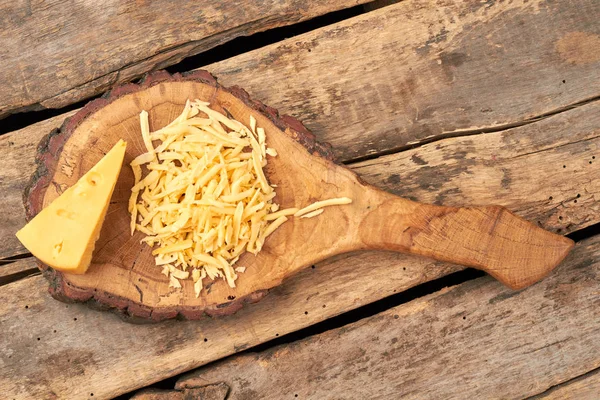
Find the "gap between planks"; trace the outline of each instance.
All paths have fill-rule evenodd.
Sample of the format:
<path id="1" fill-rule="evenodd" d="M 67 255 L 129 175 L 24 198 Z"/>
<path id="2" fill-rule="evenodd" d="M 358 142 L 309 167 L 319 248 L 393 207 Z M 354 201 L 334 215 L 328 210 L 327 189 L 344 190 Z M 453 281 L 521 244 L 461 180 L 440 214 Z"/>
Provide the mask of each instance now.
<path id="1" fill-rule="evenodd" d="M 8 54 L 19 54 L 15 69 L 0 68 L 0 76 L 4 77 L 3 86 L 0 86 L 0 116 L 15 112 L 59 107 L 82 100 L 107 89 L 111 85 L 128 81 L 150 71 L 174 64 L 187 57 L 214 47 L 234 38 L 304 21 L 363 3 L 366 0 L 340 0 L 321 2 L 312 0 L 282 1 L 263 9 L 264 3 L 251 1 L 236 5 L 218 4 L 202 1 L 176 5 L 160 0 L 151 5 L 97 5 L 68 7 L 63 0 L 49 7 L 41 8 L 34 5 L 11 4 L 4 0 L 0 4 L 5 14 L 14 16 L 7 19 L 0 30 L 0 36 L 13 40 L 3 40 Z M 83 54 L 88 63 L 77 63 Z M 138 29 L 130 29 L 132 21 L 136 22 Z M 60 30 L 60 35 L 52 34 L 56 29 Z M 6 64 L 15 65 L 14 59 Z"/>
<path id="2" fill-rule="evenodd" d="M 519 122 L 596 96 L 600 61 L 585 51 L 600 34 L 600 29 L 591 16 L 600 12 L 600 4 L 589 0 L 561 3 L 552 7 L 542 0 L 528 2 L 497 3 L 463 2 L 439 6 L 415 1 L 406 1 L 339 22 L 208 66 L 226 84 L 240 84 L 255 97 L 284 112 L 297 116 L 323 140 L 332 143 L 342 161 L 388 151 L 448 132 L 457 132 Z M 345 139 L 359 128 L 367 139 L 357 143 Z M 514 36 L 525 25 L 539 28 L 514 41 Z M 573 31 L 588 32 L 587 36 L 572 37 Z M 514 27 L 515 14 L 524 24 Z"/>
<path id="3" fill-rule="evenodd" d="M 260 353 L 237 355 L 202 368 L 181 379 L 175 389 L 225 382 L 231 388 L 229 399 L 243 399 L 251 393 L 260 393 L 263 398 L 323 398 L 334 392 L 338 398 L 520 398 L 537 394 L 549 388 L 598 368 L 599 334 L 596 324 L 599 314 L 598 283 L 600 279 L 600 235 L 579 244 L 563 265 L 541 282 L 521 291 L 513 291 L 486 277 L 470 281 L 413 301 L 343 327 L 287 345 L 279 346 Z M 577 386 L 599 385 L 594 373 L 591 380 Z M 562 392 L 569 393 L 568 385 Z"/>
<path id="4" fill-rule="evenodd" d="M 429 144 L 451 138 L 458 138 L 478 135 L 488 133 L 493 133 L 520 127 L 538 122 L 542 120 L 559 114 L 600 100 L 600 96 L 596 96 L 589 99 L 584 100 L 535 116 L 529 118 L 522 121 L 517 121 L 504 124 L 481 127 L 474 129 L 469 129 L 447 132 L 443 132 L 434 137 L 423 139 L 415 142 L 411 142 L 399 147 L 376 153 L 342 161 L 343 164 L 350 166 L 357 163 L 376 159 L 383 156 L 390 155 L 408 150 L 417 148 Z"/>
<path id="5" fill-rule="evenodd" d="M 588 400 L 597 400 L 600 392 L 600 367 L 599 367 L 584 374 L 551 387 L 542 393 L 528 398 L 525 400 L 563 400 L 567 399 Z"/>

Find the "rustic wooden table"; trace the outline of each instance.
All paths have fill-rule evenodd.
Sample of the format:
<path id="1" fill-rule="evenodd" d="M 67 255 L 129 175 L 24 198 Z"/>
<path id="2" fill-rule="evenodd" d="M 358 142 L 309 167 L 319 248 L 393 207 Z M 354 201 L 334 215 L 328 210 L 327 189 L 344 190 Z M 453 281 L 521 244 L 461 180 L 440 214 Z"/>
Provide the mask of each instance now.
<path id="1" fill-rule="evenodd" d="M 113 398 L 164 399 L 488 398 L 598 399 L 600 394 L 600 234 L 600 2 L 595 0 L 425 1 L 302 0 L 227 2 L 92 2 L 16 2 L 0 0 L 0 117 L 6 117 L 0 140 L 0 378 L 1 399 L 56 399 Z M 36 144 L 86 100 L 148 71 L 170 66 L 173 72 L 205 66 L 226 85 L 239 84 L 263 102 L 301 119 L 322 141 L 331 142 L 338 158 L 365 180 L 391 192 L 420 201 L 451 205 L 499 203 L 545 228 L 574 238 L 579 243 L 565 262 L 543 281 L 523 291 L 513 292 L 487 276 L 456 266 L 391 253 L 363 252 L 325 261 L 285 282 L 262 301 L 226 318 L 132 326 L 116 316 L 80 305 L 59 303 L 47 295 L 47 281 L 37 273 L 35 262 L 13 235 L 25 223 L 21 194 L 34 168 Z M 269 31 L 243 40 L 234 38 Z"/>

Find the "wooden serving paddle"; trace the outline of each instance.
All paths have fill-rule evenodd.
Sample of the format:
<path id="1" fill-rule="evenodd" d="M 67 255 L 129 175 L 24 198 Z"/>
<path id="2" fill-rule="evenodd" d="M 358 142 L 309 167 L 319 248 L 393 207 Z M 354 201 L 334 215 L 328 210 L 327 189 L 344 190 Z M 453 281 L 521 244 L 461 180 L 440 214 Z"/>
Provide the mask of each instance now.
<path id="1" fill-rule="evenodd" d="M 330 150 L 317 142 L 301 123 L 253 100 L 241 88 L 224 88 L 205 70 L 183 76 L 163 72 L 152 74 L 138 85 L 129 84 L 115 89 L 104 97 L 90 103 L 42 141 L 38 150 L 38 168 L 25 195 L 26 213 L 30 219 L 87 171 L 121 138 L 128 142 L 127 155 L 94 254 L 92 264 L 85 275 L 64 274 L 42 266 L 51 282 L 51 293 L 61 300 L 84 301 L 121 311 L 127 315 L 158 320 L 180 316 L 194 320 L 203 315 L 225 315 L 235 313 L 244 303 L 258 301 L 265 293 L 302 268 L 334 255 L 355 250 L 382 249 L 422 255 L 483 270 L 511 288 L 518 289 L 531 285 L 546 275 L 563 260 L 573 246 L 570 239 L 546 231 L 497 206 L 456 208 L 421 204 L 398 197 L 365 184 L 353 172 L 332 162 Z M 236 265 L 246 267 L 233 290 L 222 280 L 204 282 L 205 289 L 197 299 L 194 294 L 192 281 L 183 281 L 183 289 L 168 288 L 168 280 L 154 263 L 150 247 L 139 242 L 144 235 L 138 232 L 130 236 L 127 205 L 134 178 L 129 164 L 133 158 L 145 151 L 139 126 L 139 111 L 148 110 L 151 130 L 161 128 L 179 114 L 187 99 L 209 101 L 211 106 L 247 124 L 251 114 L 266 132 L 268 146 L 276 149 L 279 155 L 270 159 L 266 171 L 269 181 L 277 185 L 275 202 L 283 208 L 305 206 L 319 200 L 338 197 L 350 197 L 353 204 L 327 207 L 322 215 L 308 219 L 292 218 L 271 235 L 258 255 L 244 253 Z"/>

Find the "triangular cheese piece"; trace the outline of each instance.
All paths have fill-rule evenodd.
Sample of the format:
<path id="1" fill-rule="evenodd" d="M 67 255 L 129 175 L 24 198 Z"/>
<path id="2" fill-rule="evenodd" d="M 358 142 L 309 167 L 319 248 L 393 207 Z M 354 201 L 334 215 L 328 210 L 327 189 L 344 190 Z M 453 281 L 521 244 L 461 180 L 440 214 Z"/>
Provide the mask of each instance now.
<path id="1" fill-rule="evenodd" d="M 57 270 L 77 274 L 84 274 L 90 264 L 95 243 L 99 236 L 109 203 L 119 175 L 125 154 L 126 142 L 120 140 L 111 150 L 74 185 L 64 192 L 38 214 L 24 227 L 16 233 L 17 237 L 32 254 L 47 265 Z"/>

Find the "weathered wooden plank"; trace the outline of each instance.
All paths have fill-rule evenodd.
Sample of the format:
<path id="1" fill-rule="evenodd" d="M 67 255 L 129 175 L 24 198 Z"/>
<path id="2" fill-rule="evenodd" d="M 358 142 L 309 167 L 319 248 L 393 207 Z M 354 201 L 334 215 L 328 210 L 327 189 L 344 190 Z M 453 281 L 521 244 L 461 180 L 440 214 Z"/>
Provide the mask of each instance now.
<path id="1" fill-rule="evenodd" d="M 30 275 L 39 271 L 36 263 L 33 258 L 27 258 L 21 259 L 8 263 L 0 263 L 0 285 L 15 281 L 24 277 Z"/>
<path id="2" fill-rule="evenodd" d="M 598 290 L 600 282 L 600 236 L 580 244 L 563 267 L 541 282 L 521 292 L 510 291 L 487 277 L 468 282 L 407 303 L 349 325 L 288 345 L 278 346 L 261 353 L 238 356 L 202 369 L 181 380 L 175 387 L 182 389 L 189 385 L 224 382 L 231 387 L 230 399 L 262 398 L 266 399 L 297 398 L 322 399 L 334 393 L 337 399 L 374 398 L 518 398 L 542 392 L 549 387 L 598 367 L 600 363 L 600 298 Z"/>
<path id="3" fill-rule="evenodd" d="M 47 283 L 40 277 L 27 279 L 0 287 L 0 323 L 25 334 L 18 337 L 0 332 L 0 338 L 11 354 L 26 354 L 16 360 L 4 358 L 6 375 L 0 374 L 0 392 L 19 393 L 25 397 L 44 397 L 51 390 L 66 396 L 85 395 L 88 389 L 97 396 L 112 396 L 185 371 L 249 347 L 333 316 L 459 269 L 455 267 L 392 253 L 361 253 L 329 261 L 302 272 L 276 289 L 261 302 L 245 309 L 230 318 L 149 326 L 132 326 L 124 324 L 111 315 L 95 312 L 83 306 L 65 305 L 52 300 L 45 292 Z M 502 133 L 472 136 L 473 140 L 481 139 L 483 144 L 472 148 L 472 157 L 489 142 L 490 149 L 501 137 L 512 138 L 512 147 L 507 144 L 496 156 L 502 161 L 526 146 L 533 156 L 546 154 L 551 156 L 561 149 L 581 144 L 584 152 L 597 148 L 593 133 L 599 129 L 592 125 L 599 105 L 590 104 L 542 121 L 546 134 L 552 136 L 553 125 L 559 132 L 571 123 L 577 134 L 560 136 L 558 147 L 545 141 L 533 124 Z M 533 198 L 531 203 L 525 202 L 516 210 L 535 220 L 548 211 Z M 563 175 L 557 172 L 548 185 L 559 189 L 578 175 Z M 599 220 L 592 207 L 589 219 L 575 219 L 570 230 Z M 86 366 L 83 374 L 69 362 L 72 353 L 74 358 L 85 354 Z M 514 191 L 498 191 L 498 203 L 507 202 L 520 191 L 516 186 Z M 44 346 L 33 352 L 28 348 L 43 336 L 52 339 L 52 346 Z M 39 383 L 29 386 L 17 386 L 11 378 L 15 374 Z M 589 170 L 585 182 L 591 184 L 589 193 L 598 193 L 594 170 Z M 415 155 L 429 161 L 429 153 L 420 148 L 408 153 L 408 160 Z M 111 340 L 98 340 L 98 332 L 111 332 Z M 61 327 L 61 337 L 50 336 L 53 326 Z M 459 201 L 458 193 L 447 193 L 447 201 Z M 576 125 L 574 121 L 589 121 L 591 128 L 583 129 L 585 125 Z M 68 386 L 62 385 L 64 373 L 72 377 Z M 462 137 L 437 142 L 461 143 Z M 422 193 L 439 191 L 435 186 L 422 189 Z M 538 165 L 529 162 L 527 156 L 521 156 L 523 165 Z M 463 173 L 468 182 L 483 182 L 483 179 L 474 179 Z M 531 129 L 536 135 L 516 134 Z M 104 378 L 107 374 L 113 377 L 108 384 Z M 491 180 L 494 175 L 486 174 L 486 179 Z M 531 174 L 536 175 L 539 171 L 532 169 Z M 494 179 L 502 180 L 503 174 Z M 414 175 L 418 182 L 422 177 Z M 368 170 L 364 163 L 360 167 Z"/>
<path id="4" fill-rule="evenodd" d="M 596 168 L 600 159 L 600 102 L 593 102 L 531 124 L 505 131 L 458 138 L 449 138 L 414 149 L 355 164 L 350 166 L 368 182 L 391 192 L 420 201 L 450 205 L 481 204 L 501 204 L 548 229 L 563 233 L 571 232 L 597 222 L 600 211 L 600 169 Z M 47 127 L 36 124 L 13 134 L 0 137 L 0 153 L 7 155 L 0 161 L 0 180 L 7 188 L 2 200 L 12 212 L 1 215 L 0 237 L 8 239 L 0 242 L 0 257 L 7 257 L 26 251 L 14 237 L 15 231 L 25 223 L 24 210 L 21 204 L 21 192 L 34 170 L 34 138 L 40 137 Z"/>
<path id="5" fill-rule="evenodd" d="M 25 219 L 22 196 L 25 188 L 31 176 L 35 170 L 35 155 L 37 146 L 42 137 L 61 124 L 65 117 L 72 115 L 75 111 L 28 126 L 12 134 L 0 136 L 0 188 L 2 188 L 2 196 L 0 196 L 0 207 L 3 211 L 0 215 L 0 259 L 27 252 L 15 236 L 16 231 L 24 225 Z"/>
<path id="6" fill-rule="evenodd" d="M 91 310 L 84 306 L 65 305 L 52 300 L 46 293 L 46 281 L 39 277 L 26 279 L 0 287 L 0 324 L 10 328 L 0 333 L 0 338 L 7 351 L 1 360 L 6 368 L 0 369 L 0 393 L 20 393 L 16 398 L 45 397 L 52 391 L 62 396 L 76 397 L 86 395 L 88 390 L 98 397 L 113 396 L 190 369 L 338 314 L 459 269 L 455 267 L 392 253 L 361 253 L 327 262 L 302 272 L 276 289 L 261 302 L 245 309 L 230 318 L 149 326 L 133 326 L 124 324 L 113 316 Z M 516 211 L 528 213 L 529 218 L 539 218 L 531 211 L 539 207 L 542 215 L 546 210 L 534 202 L 525 204 Z M 597 106 L 591 104 L 553 117 L 558 120 Z M 573 177 L 555 174 L 556 179 L 548 184 L 558 188 Z M 545 145 L 530 136 L 524 135 L 530 148 L 539 149 Z M 30 351 L 37 338 L 51 341 L 52 345 L 36 347 L 36 351 Z M 499 192 L 498 202 L 508 201 L 513 192 Z M 582 130 L 578 142 L 583 143 L 592 136 L 588 131 Z M 81 359 L 86 366 L 82 369 L 68 360 Z M 25 384 L 15 383 L 12 376 L 23 376 Z M 64 374 L 70 375 L 69 385 L 62 383 Z M 488 134 L 471 137 L 473 139 L 495 137 Z M 593 219 L 585 220 L 584 225 L 598 220 L 597 212 Z M 523 143 L 515 139 L 514 148 L 523 147 Z M 60 335 L 54 336 L 53 327 L 60 327 Z M 553 149 L 532 154 L 553 154 Z M 533 125 L 514 130 L 535 129 Z M 112 339 L 102 339 L 104 332 Z M 452 143 L 463 139 L 446 139 Z M 584 148 L 596 146 L 594 141 Z M 112 377 L 108 383 L 104 377 L 108 375 Z M 446 199 L 454 199 L 450 192 Z M 10 332 L 21 332 L 18 337 Z M 587 115 L 592 119 L 595 111 Z M 577 229 L 577 222 L 570 228 Z"/>
<path id="7" fill-rule="evenodd" d="M 527 400 L 565 400 L 569 399 L 578 400 L 597 400 L 600 393 L 600 370 L 597 369 L 582 376 L 554 387 L 543 393 L 532 397 Z"/>
<path id="8" fill-rule="evenodd" d="M 269 1 L 258 0 L 239 3 L 204 1 L 176 3 L 164 0 L 159 0 L 148 3 L 131 1 L 111 3 L 88 1 L 75 4 L 67 1 L 57 1 L 47 4 L 3 0 L 0 5 L 0 57 L 4 61 L 0 67 L 0 117 L 14 112 L 47 108 L 57 108 L 74 103 L 103 91 L 113 84 L 128 81 L 146 72 L 175 64 L 184 58 L 204 51 L 235 38 L 278 27 L 292 24 L 334 11 L 360 4 L 367 0 L 338 0 L 325 2 L 305 0 Z"/>
<path id="9" fill-rule="evenodd" d="M 226 85 L 237 84 L 243 86 L 256 98 L 302 120 L 323 140 L 333 144 L 340 159 L 345 160 L 399 148 L 409 143 L 465 131 L 497 129 L 552 112 L 600 95 L 600 27 L 595 17 L 600 11 L 600 3 L 593 0 L 554 2 L 542 0 L 503 2 L 483 2 L 476 0 L 435 3 L 423 0 L 408 0 L 208 66 Z"/>
<path id="10" fill-rule="evenodd" d="M 190 370 L 197 367 L 372 302 L 461 268 L 387 252 L 370 252 L 328 261 L 303 271 L 285 282 L 262 300 L 230 317 L 195 321 L 172 321 L 150 325 L 136 325 L 125 323 L 113 314 L 93 310 L 83 304 L 64 304 L 53 299 L 47 292 L 47 280 L 40 276 L 26 278 L 0 287 L 0 344 L 0 393 L 12 399 L 51 398 L 88 398 L 92 392 L 95 399 L 110 398 Z"/>
<path id="11" fill-rule="evenodd" d="M 229 391 L 229 387 L 225 384 L 221 383 L 222 384 L 209 385 L 192 388 L 187 388 L 181 391 L 175 390 L 169 390 L 145 389 L 136 393 L 130 400 L 225 400 Z"/>
<path id="12" fill-rule="evenodd" d="M 409 143 L 460 132 L 503 127 L 560 109 L 568 105 L 600 95 L 600 25 L 596 22 L 600 11 L 600 2 L 593 0 L 561 2 L 541 0 L 489 1 L 472 0 L 455 2 L 447 1 L 407 0 L 246 54 L 207 67 L 226 84 L 239 83 L 254 96 L 301 120 L 321 138 L 333 144 L 341 158 L 345 160 L 399 148 Z"/>
<path id="13" fill-rule="evenodd" d="M 403 0 L 376 0 L 371 2 L 364 5 L 363 7 L 367 12 L 371 11 L 391 5 L 399 2 Z"/>
<path id="14" fill-rule="evenodd" d="M 600 105 L 598 101 L 528 125 L 499 132 L 443 140 L 425 145 L 418 148 L 351 165 L 355 172 L 368 182 L 401 196 L 424 202 L 449 205 L 486 205 L 499 203 L 547 229 L 564 234 L 597 223 L 600 210 Z"/>

